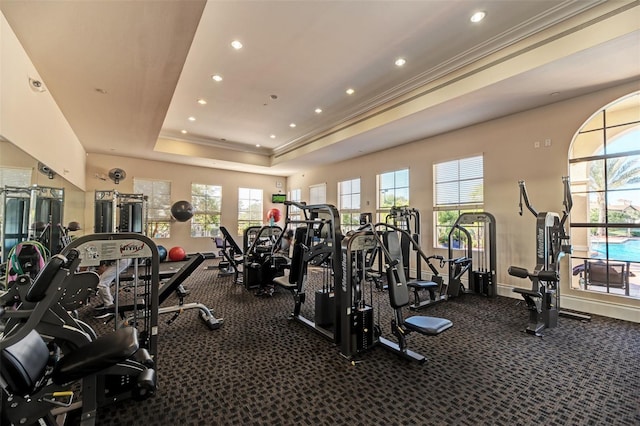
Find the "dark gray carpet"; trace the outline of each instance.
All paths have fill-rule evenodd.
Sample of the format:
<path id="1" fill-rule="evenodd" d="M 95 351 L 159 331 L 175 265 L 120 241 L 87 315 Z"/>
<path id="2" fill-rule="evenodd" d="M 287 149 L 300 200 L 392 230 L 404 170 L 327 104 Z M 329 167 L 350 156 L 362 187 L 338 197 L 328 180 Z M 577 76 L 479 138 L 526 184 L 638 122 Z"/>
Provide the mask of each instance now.
<path id="1" fill-rule="evenodd" d="M 543 339 L 523 334 L 529 312 L 514 299 L 500 297 L 491 299 L 468 295 L 425 309 L 420 313 L 452 319 L 454 327 L 436 338 L 411 334 L 408 347 L 428 357 L 426 365 L 413 364 L 380 347 L 363 354 L 355 366 L 341 356 L 336 346 L 302 325 L 287 318 L 294 305 L 292 295 L 280 289 L 272 298 L 258 298 L 240 285 L 233 285 L 231 277 L 217 278 L 217 270 L 206 270 L 202 265 L 184 284 L 191 292 L 186 302 L 203 302 L 226 320 L 221 329 L 212 331 L 199 321 L 196 311 L 183 313 L 172 325 L 165 324 L 166 316 L 160 319 L 158 365 L 159 388 L 156 397 L 142 402 L 128 401 L 99 409 L 97 425 L 422 425 L 640 425 L 640 324 L 595 316 L 590 323 L 561 318 L 559 327 L 545 332 Z M 389 333 L 390 310 L 386 293 L 375 293 L 374 308 L 380 313 L 383 335 L 393 340 Z M 309 296 L 313 296 L 313 283 L 318 284 L 322 273 L 311 272 Z M 305 312 L 312 318 L 313 298 L 306 302 Z M 204 265 L 214 265 L 216 260 L 207 260 Z"/>

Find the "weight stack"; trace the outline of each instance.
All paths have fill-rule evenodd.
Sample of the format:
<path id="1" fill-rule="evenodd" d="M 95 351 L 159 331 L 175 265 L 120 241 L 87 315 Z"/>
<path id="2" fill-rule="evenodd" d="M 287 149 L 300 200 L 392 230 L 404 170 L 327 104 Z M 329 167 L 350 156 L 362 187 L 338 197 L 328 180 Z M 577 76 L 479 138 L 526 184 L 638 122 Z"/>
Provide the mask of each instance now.
<path id="1" fill-rule="evenodd" d="M 351 320 L 351 329 L 352 349 L 357 353 L 365 351 L 373 346 L 374 342 L 373 308 L 370 306 L 366 306 L 365 308 L 356 310 L 352 313 Z"/>
<path id="2" fill-rule="evenodd" d="M 484 271 L 472 271 L 473 287 L 473 291 L 478 294 L 485 295 L 483 296 L 491 297 L 495 296 L 495 284 L 494 275 L 492 272 Z"/>
<path id="3" fill-rule="evenodd" d="M 326 328 L 333 325 L 335 312 L 335 294 L 332 292 L 321 290 L 317 290 L 315 294 L 315 309 L 314 320 L 315 324 Z"/>

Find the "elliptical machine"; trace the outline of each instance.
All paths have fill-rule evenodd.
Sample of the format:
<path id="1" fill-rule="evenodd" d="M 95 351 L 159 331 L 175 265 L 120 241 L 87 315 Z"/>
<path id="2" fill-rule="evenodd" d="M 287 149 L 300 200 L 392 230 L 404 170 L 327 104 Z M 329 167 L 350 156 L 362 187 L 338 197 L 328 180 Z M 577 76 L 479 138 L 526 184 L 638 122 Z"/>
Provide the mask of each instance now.
<path id="1" fill-rule="evenodd" d="M 518 182 L 520 190 L 519 214 L 523 216 L 523 199 L 527 208 L 536 218 L 536 265 L 534 271 L 530 272 L 525 268 L 510 266 L 508 270 L 509 275 L 521 278 L 529 278 L 532 283 L 531 289 L 515 288 L 512 290 L 523 297 L 530 312 L 528 325 L 525 331 L 529 334 L 540 336 L 544 328 L 556 328 L 559 315 L 582 320 L 590 320 L 589 316 L 581 314 L 560 311 L 560 285 L 561 277 L 559 265 L 562 258 L 572 252 L 570 237 L 566 232 L 565 225 L 573 204 L 570 190 L 569 177 L 565 175 L 562 179 L 564 190 L 562 218 L 557 212 L 539 212 L 530 204 L 524 180 Z"/>

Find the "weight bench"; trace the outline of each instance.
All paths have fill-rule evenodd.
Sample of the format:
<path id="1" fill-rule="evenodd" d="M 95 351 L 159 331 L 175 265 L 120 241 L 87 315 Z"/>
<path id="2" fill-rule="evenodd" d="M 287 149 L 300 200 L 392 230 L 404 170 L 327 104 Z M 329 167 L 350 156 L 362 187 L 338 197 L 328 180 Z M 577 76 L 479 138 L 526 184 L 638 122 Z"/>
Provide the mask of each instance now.
<path id="1" fill-rule="evenodd" d="M 441 287 L 443 282 L 442 277 L 433 275 L 431 281 L 417 280 L 407 282 L 407 287 L 413 290 L 414 294 L 414 303 L 408 306 L 412 310 L 418 310 L 435 302 L 439 301 L 436 295 L 436 291 Z M 420 292 L 425 290 L 429 291 L 429 299 L 423 300 L 420 299 Z"/>
<path id="2" fill-rule="evenodd" d="M 243 282 L 240 273 L 241 272 L 239 267 L 244 264 L 244 252 L 237 244 L 225 226 L 220 226 L 220 230 L 224 238 L 220 242 L 219 239 L 214 239 L 217 248 L 221 249 L 219 253 L 226 261 L 228 265 L 227 267 L 221 269 L 219 276 L 223 276 L 234 275 L 234 284 L 242 284 Z"/>
<path id="3" fill-rule="evenodd" d="M 386 234 L 387 252 L 391 256 L 387 270 L 387 280 L 390 303 L 394 311 L 394 318 L 391 322 L 392 333 L 398 340 L 398 344 L 381 337 L 379 339 L 380 343 L 387 348 L 392 350 L 405 358 L 422 363 L 426 361 L 426 357 L 410 350 L 407 348 L 406 337 L 411 331 L 430 336 L 435 336 L 452 327 L 453 323 L 448 319 L 426 316 L 412 316 L 404 318 L 401 309 L 409 305 L 409 293 L 407 281 L 404 272 L 400 242 L 396 232 L 392 231 Z"/>
<path id="4" fill-rule="evenodd" d="M 175 315 L 166 323 L 171 324 L 184 310 L 193 309 L 198 309 L 200 312 L 200 318 L 210 330 L 218 330 L 224 321 L 215 317 L 209 308 L 202 304 L 198 303 L 184 303 L 184 298 L 188 293 L 181 284 L 204 262 L 205 256 L 200 253 L 196 253 L 176 272 L 158 290 L 159 305 L 166 301 L 174 292 L 178 295 L 179 300 L 179 304 L 174 306 L 161 307 L 157 310 L 159 314 L 173 313 Z M 127 313 L 140 308 L 140 305 L 129 304 L 118 307 L 118 314 L 124 319 Z"/>

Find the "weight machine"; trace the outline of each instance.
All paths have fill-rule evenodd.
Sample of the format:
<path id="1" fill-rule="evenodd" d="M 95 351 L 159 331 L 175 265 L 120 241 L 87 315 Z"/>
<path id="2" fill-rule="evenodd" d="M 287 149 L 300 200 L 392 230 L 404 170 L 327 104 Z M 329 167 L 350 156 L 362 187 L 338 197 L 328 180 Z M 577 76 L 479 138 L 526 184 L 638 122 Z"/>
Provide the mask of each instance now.
<path id="1" fill-rule="evenodd" d="M 344 272 L 341 290 L 341 305 L 345 311 L 345 321 L 341 323 L 343 339 L 340 344 L 341 354 L 349 358 L 378 344 L 409 360 L 421 363 L 426 362 L 426 357 L 408 349 L 406 337 L 412 332 L 434 336 L 452 327 L 452 322 L 446 319 L 426 316 L 410 316 L 405 318 L 402 309 L 409 305 L 409 289 L 404 272 L 401 243 L 398 234 L 402 235 L 406 231 L 389 224 L 375 224 L 346 236 L 342 243 L 343 258 L 342 263 Z M 375 279 L 371 269 L 375 253 L 378 249 L 384 259 L 388 285 L 389 302 L 393 310 L 393 317 L 391 321 L 391 333 L 397 338 L 397 343 L 383 337 L 380 325 L 374 322 L 373 293 L 373 283 Z M 370 303 L 366 302 L 365 291 L 366 283 L 369 283 Z M 384 227 L 388 230 L 381 233 L 375 227 Z M 418 252 L 423 254 L 417 245 Z"/>
<path id="2" fill-rule="evenodd" d="M 511 266 L 508 271 L 510 275 L 521 278 L 529 278 L 532 282 L 532 289 L 513 288 L 513 291 L 521 295 L 524 299 L 530 312 L 529 323 L 525 331 L 530 334 L 540 336 L 543 329 L 557 327 L 558 315 L 581 320 L 590 320 L 590 316 L 571 312 L 560 311 L 560 289 L 562 280 L 567 278 L 560 271 L 560 262 L 564 256 L 571 254 L 572 250 L 570 238 L 565 229 L 565 225 L 573 205 L 570 188 L 569 178 L 565 175 L 562 179 L 564 189 L 562 218 L 557 212 L 539 212 L 530 204 L 524 180 L 519 182 L 520 193 L 519 214 L 523 216 L 523 201 L 528 210 L 536 217 L 536 265 L 532 273 L 524 268 Z"/>
<path id="3" fill-rule="evenodd" d="M 496 221 L 494 216 L 487 212 L 471 213 L 467 212 L 460 215 L 452 227 L 448 235 L 449 281 L 447 291 L 448 297 L 456 297 L 461 294 L 468 293 L 473 293 L 491 297 L 496 295 L 495 287 L 496 261 Z M 476 228 L 479 245 L 476 258 L 479 264 L 479 268 L 473 269 L 474 249 L 474 242 L 472 234 L 468 228 Z M 466 247 L 466 257 L 454 257 L 455 240 L 461 241 L 462 236 L 466 239 L 461 246 Z M 468 290 L 463 285 L 461 279 L 467 273 Z"/>
<path id="4" fill-rule="evenodd" d="M 347 320 L 344 302 L 342 255 L 341 243 L 343 238 L 340 225 L 340 215 L 335 206 L 326 204 L 312 205 L 285 200 L 285 230 L 295 228 L 294 244 L 289 273 L 273 279 L 275 284 L 292 292 L 294 297 L 294 307 L 291 318 L 312 329 L 332 341 L 337 345 L 341 345 L 344 331 L 341 325 Z M 315 302 L 314 321 L 302 315 L 301 310 L 306 298 L 306 290 L 307 270 L 309 265 L 323 267 L 323 276 L 322 289 L 316 291 Z M 297 209 L 301 218 L 292 218 L 290 213 L 292 207 Z"/>
<path id="5" fill-rule="evenodd" d="M 62 239 L 65 235 L 62 225 L 63 219 L 64 189 L 40 186 L 35 185 L 30 187 L 18 187 L 6 186 L 0 190 L 2 197 L 0 216 L 0 234 L 0 257 L 2 262 L 6 262 L 9 251 L 20 242 L 31 240 L 40 242 L 51 254 L 57 254 L 62 248 Z"/>
<path id="6" fill-rule="evenodd" d="M 421 242 L 420 229 L 420 214 L 418 210 L 414 208 L 393 206 L 390 211 L 385 220 L 385 224 L 392 225 L 395 229 L 404 231 L 399 234 L 400 242 L 400 248 L 402 255 L 404 274 L 407 280 L 408 287 L 414 291 L 414 303 L 409 307 L 413 310 L 418 310 L 425 307 L 448 299 L 448 285 L 445 284 L 437 269 L 429 262 L 434 259 L 442 261 L 442 256 L 427 256 L 421 252 L 420 246 Z M 410 269 L 410 257 L 409 255 L 411 250 L 416 251 L 415 258 L 416 278 L 411 278 Z M 432 273 L 430 281 L 422 278 L 422 260 L 424 260 Z M 427 290 L 429 294 L 429 298 L 424 300 L 420 300 L 420 291 Z"/>
<path id="7" fill-rule="evenodd" d="M 3 338 L 0 342 L 3 350 L 13 350 L 12 340 L 21 341 L 28 334 L 36 336 L 28 341 L 39 342 L 37 347 L 30 343 L 15 354 L 29 350 L 29 362 L 20 364 L 21 368 L 31 368 L 39 355 L 45 363 L 55 360 L 51 383 L 46 372 L 41 369 L 35 375 L 45 373 L 39 385 L 26 383 L 21 392 L 17 391 L 3 407 L 16 424 L 36 424 L 39 418 L 64 421 L 65 413 L 82 408 L 81 423 L 88 425 L 94 424 L 97 409 L 124 399 L 142 399 L 152 396 L 156 391 L 157 337 L 159 263 L 158 252 L 154 242 L 138 233 L 98 234 L 81 237 L 73 241 L 60 254 L 54 255 L 33 282 L 28 276 L 21 276 L 9 293 L 3 296 L 3 306 L 6 301 L 20 300 L 16 308 L 5 311 L 6 321 Z M 132 259 L 136 270 L 140 264 L 147 271 L 143 293 L 134 293 L 134 300 L 140 300 L 137 311 L 129 321 L 116 324 L 114 333 L 98 335 L 94 329 L 70 313 L 85 304 L 87 297 L 97 286 L 99 278 L 95 272 L 87 271 L 80 272 L 80 268 L 94 266 L 105 260 Z M 67 384 L 81 380 L 80 401 L 74 398 L 75 390 Z M 47 348 L 42 339 L 53 345 Z M 64 356 L 58 359 L 61 352 Z"/>
<path id="8" fill-rule="evenodd" d="M 108 191 L 95 191 L 94 224 L 94 233 L 134 232 L 147 235 L 147 226 L 148 218 L 147 203 L 148 197 L 143 194 L 128 194 L 120 193 L 116 190 Z"/>

